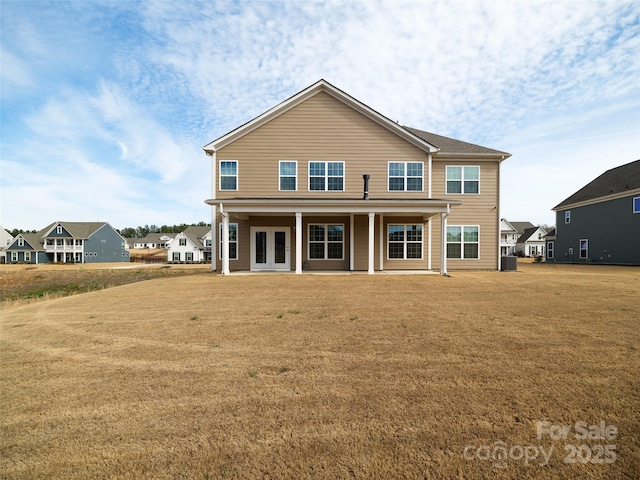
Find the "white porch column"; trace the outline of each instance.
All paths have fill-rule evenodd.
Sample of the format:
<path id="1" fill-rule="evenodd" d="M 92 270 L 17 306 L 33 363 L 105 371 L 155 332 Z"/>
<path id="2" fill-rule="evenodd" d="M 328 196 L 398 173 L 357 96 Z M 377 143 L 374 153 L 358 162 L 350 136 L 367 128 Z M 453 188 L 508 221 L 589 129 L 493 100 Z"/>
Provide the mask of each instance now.
<path id="1" fill-rule="evenodd" d="M 447 264 L 446 245 L 447 231 L 446 233 L 447 227 L 447 220 L 448 212 L 446 213 L 442 212 L 441 215 L 441 260 L 440 273 L 443 275 L 447 275 Z"/>
<path id="2" fill-rule="evenodd" d="M 302 274 L 302 237 L 303 231 L 302 212 L 295 212 L 295 230 L 296 234 L 295 243 L 296 247 L 295 262 L 295 274 Z"/>
<path id="3" fill-rule="evenodd" d="M 431 216 L 428 220 L 427 225 L 427 246 L 428 250 L 427 261 L 427 269 L 430 271 L 432 268 L 432 236 L 431 238 L 432 232 L 432 221 Z"/>
<path id="4" fill-rule="evenodd" d="M 380 233 L 379 242 L 379 271 L 383 271 L 385 249 L 384 246 L 385 237 L 384 222 L 384 216 L 381 212 L 379 219 L 379 223 L 380 227 L 379 229 Z"/>
<path id="5" fill-rule="evenodd" d="M 210 271 L 215 272 L 217 268 L 217 214 L 217 210 L 215 205 L 212 205 L 211 230 L 211 264 Z"/>
<path id="6" fill-rule="evenodd" d="M 223 275 L 227 275 L 230 273 L 229 266 L 229 222 L 228 213 L 223 211 L 222 205 L 221 203 L 220 211 L 221 209 L 222 219 L 222 268 L 221 272 Z"/>
<path id="7" fill-rule="evenodd" d="M 354 243 L 355 235 L 354 228 L 355 226 L 354 215 L 352 212 L 350 215 L 350 226 L 349 230 L 350 234 L 349 237 L 349 270 L 352 271 L 354 270 Z"/>
<path id="8" fill-rule="evenodd" d="M 368 215 L 368 269 L 368 274 L 374 274 L 374 242 L 375 222 L 374 224 L 375 217 L 375 213 L 370 212 Z"/>

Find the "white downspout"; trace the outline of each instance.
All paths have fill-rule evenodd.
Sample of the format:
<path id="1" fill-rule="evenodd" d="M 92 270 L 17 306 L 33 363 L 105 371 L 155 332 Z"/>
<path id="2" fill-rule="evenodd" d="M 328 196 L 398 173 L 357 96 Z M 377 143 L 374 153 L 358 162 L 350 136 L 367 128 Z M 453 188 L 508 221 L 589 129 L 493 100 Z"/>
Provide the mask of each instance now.
<path id="1" fill-rule="evenodd" d="M 384 243 L 385 239 L 384 230 L 384 214 L 380 213 L 380 226 L 379 230 L 380 234 L 379 239 L 379 270 L 382 271 L 384 270 L 383 265 L 384 267 L 384 256 L 385 252 Z"/>
<path id="2" fill-rule="evenodd" d="M 298 274 L 302 274 L 302 237 L 303 231 L 302 212 L 295 212 L 295 224 L 296 236 L 295 240 L 296 244 L 296 249 L 295 260 L 296 258 L 295 273 Z"/>
<path id="3" fill-rule="evenodd" d="M 223 275 L 227 275 L 230 273 L 229 264 L 229 217 L 228 213 L 223 210 L 223 205 L 224 204 L 220 203 L 220 212 L 222 216 L 222 267 L 221 272 Z"/>
<path id="4" fill-rule="evenodd" d="M 450 212 L 450 204 L 447 204 L 447 212 L 442 212 L 441 215 L 441 266 L 440 270 L 442 275 L 446 276 L 448 275 L 447 270 L 446 241 L 446 239 L 447 231 L 446 233 L 447 225 L 447 218 Z"/>
<path id="5" fill-rule="evenodd" d="M 375 213 L 371 212 L 368 215 L 368 274 L 374 274 L 374 242 L 375 222 L 374 224 L 375 217 Z"/>
<path id="6" fill-rule="evenodd" d="M 352 271 L 354 270 L 354 260 L 355 256 L 354 249 L 354 243 L 355 235 L 354 230 L 355 222 L 353 213 L 351 213 L 350 216 L 349 240 L 349 270 Z"/>
<path id="7" fill-rule="evenodd" d="M 211 223 L 211 264 L 210 271 L 214 273 L 217 269 L 217 224 L 216 226 L 217 218 L 216 206 L 212 204 Z M 216 200 L 216 174 L 217 170 L 216 161 L 217 156 L 215 151 L 211 152 L 212 171 L 211 169 L 212 174 L 211 183 L 212 187 L 211 194 L 211 199 Z"/>

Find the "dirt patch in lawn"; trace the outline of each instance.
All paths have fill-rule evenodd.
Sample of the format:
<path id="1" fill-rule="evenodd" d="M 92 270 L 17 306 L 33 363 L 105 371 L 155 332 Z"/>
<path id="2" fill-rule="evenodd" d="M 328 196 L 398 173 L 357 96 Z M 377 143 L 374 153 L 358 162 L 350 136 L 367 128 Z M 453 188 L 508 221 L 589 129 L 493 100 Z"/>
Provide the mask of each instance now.
<path id="1" fill-rule="evenodd" d="M 388 478 L 637 478 L 640 474 L 640 289 L 638 268 L 520 264 L 518 272 L 454 272 L 450 278 L 435 275 L 383 276 L 252 275 L 223 277 L 211 274 L 159 279 L 2 310 L 0 345 L 0 395 L 2 435 L 0 470 L 7 478 Z"/>

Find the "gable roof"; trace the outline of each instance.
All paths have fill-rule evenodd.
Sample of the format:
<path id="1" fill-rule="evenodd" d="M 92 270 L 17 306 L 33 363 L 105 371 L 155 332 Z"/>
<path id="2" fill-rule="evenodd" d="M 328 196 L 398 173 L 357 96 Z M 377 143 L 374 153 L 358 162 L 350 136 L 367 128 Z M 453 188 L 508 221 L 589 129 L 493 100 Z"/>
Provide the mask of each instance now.
<path id="1" fill-rule="evenodd" d="M 437 156 L 443 156 L 449 154 L 458 156 L 461 155 L 471 155 L 476 156 L 480 155 L 497 156 L 501 156 L 503 160 L 511 156 L 509 153 L 496 150 L 470 143 L 439 135 L 405 126 L 404 128 L 412 133 L 428 142 L 438 148 Z"/>
<path id="2" fill-rule="evenodd" d="M 53 229 L 53 228 L 59 225 L 63 227 L 72 237 L 77 238 L 87 239 L 98 230 L 108 223 L 106 222 L 65 222 L 57 221 L 49 225 L 37 233 L 45 238 Z"/>
<path id="3" fill-rule="evenodd" d="M 211 154 L 254 130 L 317 94 L 323 92 L 328 94 L 399 136 L 415 146 L 429 153 L 437 153 L 440 149 L 443 155 L 451 154 L 480 156 L 484 155 L 501 157 L 500 161 L 508 158 L 510 154 L 434 134 L 420 130 L 401 126 L 323 79 L 322 79 L 255 118 L 204 146 L 205 153 Z"/>
<path id="4" fill-rule="evenodd" d="M 543 236 L 547 234 L 546 230 L 541 227 L 537 227 L 535 226 L 530 228 L 526 228 L 520 237 L 518 238 L 517 243 L 523 243 L 530 239 L 530 238 L 536 231 L 540 230 L 544 234 Z M 535 241 L 540 241 L 543 239 L 532 239 Z"/>
<path id="5" fill-rule="evenodd" d="M 528 222 L 510 222 L 513 227 L 515 228 L 518 233 L 522 234 L 526 231 L 524 230 L 531 228 L 535 228 L 535 227 L 532 223 Z"/>
<path id="6" fill-rule="evenodd" d="M 553 208 L 554 211 L 565 208 L 572 205 L 584 202 L 588 203 L 609 197 L 624 194 L 640 188 L 640 159 L 627 164 L 614 168 L 608 170 Z"/>
<path id="7" fill-rule="evenodd" d="M 517 229 L 513 226 L 511 222 L 509 222 L 506 218 L 502 218 L 500 228 L 501 226 L 501 232 L 518 232 Z"/>
<path id="8" fill-rule="evenodd" d="M 36 234 L 30 233 L 22 233 L 13 238 L 11 243 L 6 249 L 7 251 L 13 250 L 15 249 L 11 247 L 17 246 L 18 238 L 23 238 L 25 242 L 32 250 L 36 251 L 40 251 L 44 250 L 44 241 L 41 236 L 37 232 Z M 20 250 L 25 250 L 25 247 L 20 247 Z"/>
<path id="9" fill-rule="evenodd" d="M 203 226 L 189 226 L 182 232 L 194 245 L 199 246 L 204 246 L 201 240 L 207 233 L 211 231 L 211 227 Z"/>

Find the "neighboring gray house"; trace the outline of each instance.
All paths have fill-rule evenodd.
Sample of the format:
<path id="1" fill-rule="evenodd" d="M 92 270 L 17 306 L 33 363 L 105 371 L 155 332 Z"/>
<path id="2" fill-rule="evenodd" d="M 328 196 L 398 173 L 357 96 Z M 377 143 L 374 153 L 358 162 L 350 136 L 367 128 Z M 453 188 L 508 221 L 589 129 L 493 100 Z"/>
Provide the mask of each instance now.
<path id="1" fill-rule="evenodd" d="M 168 251 L 168 261 L 173 262 L 211 262 L 211 227 L 207 226 L 189 226 L 183 232 L 176 234 L 174 240 L 169 244 Z M 233 244 L 235 239 L 233 238 L 229 241 Z"/>
<path id="2" fill-rule="evenodd" d="M 640 265 L 640 159 L 630 163 L 608 170 L 552 209 L 556 212 L 556 224 L 555 239 L 547 239 L 547 245 L 552 242 L 553 257 L 547 256 L 547 261 L 566 262 L 593 262 L 615 264 Z"/>
<path id="3" fill-rule="evenodd" d="M 129 253 L 126 247 L 126 242 L 111 225 L 105 222 L 54 222 L 35 234 L 20 234 L 14 238 L 11 244 L 7 249 L 7 263 L 74 263 L 129 262 Z"/>
<path id="4" fill-rule="evenodd" d="M 0 263 L 4 263 L 5 255 L 6 254 L 5 250 L 11 243 L 13 239 L 12 235 L 4 229 L 5 228 L 0 227 Z"/>

